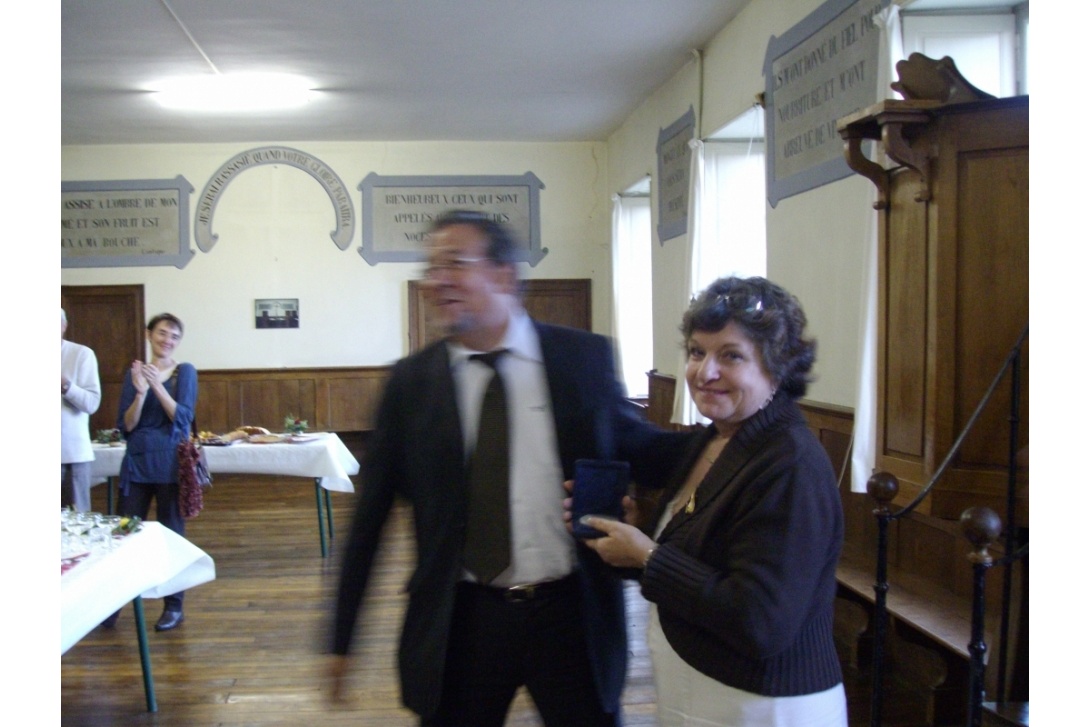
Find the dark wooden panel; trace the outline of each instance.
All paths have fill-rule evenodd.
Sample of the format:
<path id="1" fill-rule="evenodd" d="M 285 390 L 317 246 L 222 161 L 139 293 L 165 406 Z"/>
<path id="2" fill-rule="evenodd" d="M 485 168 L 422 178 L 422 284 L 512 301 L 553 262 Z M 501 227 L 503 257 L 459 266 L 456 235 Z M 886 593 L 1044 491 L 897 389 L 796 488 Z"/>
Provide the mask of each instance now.
<path id="1" fill-rule="evenodd" d="M 885 414 L 883 421 L 886 433 L 885 444 L 887 453 L 916 458 L 924 456 L 925 406 L 924 386 L 926 366 L 926 317 L 928 309 L 928 271 L 926 265 L 927 241 L 926 203 L 916 202 L 917 177 L 908 171 L 894 176 L 891 186 L 891 211 L 888 217 L 890 227 L 885 252 L 889 268 L 899 272 L 883 281 L 887 297 L 885 308 Z"/>
<path id="2" fill-rule="evenodd" d="M 992 152 L 976 152 L 960 155 L 958 208 L 964 210 L 990 210 L 988 215 L 959 214 L 957 265 L 957 358 L 955 368 L 955 407 L 953 423 L 956 432 L 962 430 L 1029 319 L 1029 208 L 1029 149 L 1003 150 Z M 1009 425 L 1010 384 L 1000 387 L 964 443 L 958 462 L 964 466 L 1006 466 Z M 1028 420 L 1029 404 L 1028 345 L 1023 352 L 1022 411 Z M 1022 427 L 1020 447 L 1028 442 L 1028 427 Z"/>
<path id="3" fill-rule="evenodd" d="M 239 390 L 239 407 L 237 414 L 241 424 L 255 425 L 258 421 L 264 423 L 259 425 L 278 431 L 282 431 L 281 422 L 286 411 L 280 402 L 279 391 L 279 382 L 273 380 L 257 379 L 247 379 L 238 382 Z"/>
<path id="4" fill-rule="evenodd" d="M 648 372 L 648 393 L 647 420 L 663 428 L 671 427 L 670 420 L 672 413 L 674 395 L 676 383 L 675 377 L 662 374 L 655 370 Z"/>
<path id="5" fill-rule="evenodd" d="M 566 280 L 535 280 L 525 281 L 523 303 L 530 316 L 539 321 L 591 331 L 591 279 L 568 279 Z"/>
<path id="6" fill-rule="evenodd" d="M 281 423 L 289 414 L 312 423 L 316 423 L 316 383 L 314 378 L 302 378 L 294 380 L 283 380 L 279 382 L 278 401 L 282 411 L 280 415 Z"/>
<path id="7" fill-rule="evenodd" d="M 227 382 L 222 380 L 208 379 L 203 372 L 198 371 L 198 395 L 196 409 L 196 424 L 199 430 L 223 433 L 233 428 L 230 424 L 231 418 L 228 412 Z"/>
<path id="8" fill-rule="evenodd" d="M 388 370 L 371 370 L 369 375 L 346 377 L 331 376 L 324 379 L 320 388 L 320 399 L 322 414 L 319 418 L 324 427 L 337 431 L 371 431 L 374 426 L 374 414 L 388 378 Z"/>
<path id="9" fill-rule="evenodd" d="M 244 424 L 264 427 L 274 431 L 282 431 L 285 416 L 291 414 L 308 421 L 311 429 L 341 432 L 367 432 L 373 427 L 373 415 L 389 372 L 388 367 L 359 367 L 355 368 L 327 368 L 208 370 L 199 372 L 200 388 L 197 409 L 198 424 L 201 429 L 223 432 Z"/>

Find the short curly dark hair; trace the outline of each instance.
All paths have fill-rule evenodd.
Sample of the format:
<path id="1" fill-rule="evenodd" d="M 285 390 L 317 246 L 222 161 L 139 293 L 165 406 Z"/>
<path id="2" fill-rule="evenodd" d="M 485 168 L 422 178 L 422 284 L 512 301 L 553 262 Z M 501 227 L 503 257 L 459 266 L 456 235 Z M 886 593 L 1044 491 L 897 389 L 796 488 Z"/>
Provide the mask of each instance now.
<path id="1" fill-rule="evenodd" d="M 146 327 L 149 332 L 153 331 L 158 324 L 165 321 L 178 328 L 179 333 L 184 335 L 184 326 L 181 320 L 171 313 L 162 313 L 153 317 L 149 322 Z"/>
<path id="2" fill-rule="evenodd" d="M 816 359 L 816 340 L 805 337 L 806 317 L 797 298 L 779 286 L 762 277 L 725 277 L 717 280 L 693 299 L 684 315 L 680 328 L 687 344 L 694 331 L 717 332 L 734 320 L 758 346 L 766 369 L 779 389 L 794 398 L 803 397 L 811 380 L 810 372 Z"/>

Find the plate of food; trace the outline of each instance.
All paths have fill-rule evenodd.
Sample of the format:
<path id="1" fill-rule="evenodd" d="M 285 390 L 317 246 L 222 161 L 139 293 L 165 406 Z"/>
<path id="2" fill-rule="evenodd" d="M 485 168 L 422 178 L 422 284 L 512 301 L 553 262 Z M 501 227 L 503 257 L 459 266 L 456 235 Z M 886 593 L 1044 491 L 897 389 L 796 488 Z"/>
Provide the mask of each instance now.
<path id="1" fill-rule="evenodd" d="M 209 431 L 201 431 L 198 436 L 199 441 L 202 446 L 228 446 L 247 439 L 248 435 L 244 432 L 237 430 L 219 435 Z"/>
<path id="2" fill-rule="evenodd" d="M 253 434 L 248 437 L 248 442 L 254 444 L 267 444 L 283 442 L 285 439 L 282 435 L 274 434 Z"/>

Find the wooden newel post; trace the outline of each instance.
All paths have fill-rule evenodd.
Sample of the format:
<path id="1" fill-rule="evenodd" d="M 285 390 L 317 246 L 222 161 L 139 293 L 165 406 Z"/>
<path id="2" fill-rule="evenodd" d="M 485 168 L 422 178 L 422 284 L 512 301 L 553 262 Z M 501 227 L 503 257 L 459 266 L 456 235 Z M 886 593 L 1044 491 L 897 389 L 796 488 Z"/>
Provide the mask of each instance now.
<path id="1" fill-rule="evenodd" d="M 876 580 L 873 588 L 875 592 L 874 627 L 874 638 L 872 650 L 872 682 L 871 727 L 880 727 L 883 697 L 884 665 L 884 648 L 888 623 L 886 597 L 889 588 L 887 571 L 888 561 L 889 523 L 891 519 L 890 506 L 899 491 L 899 483 L 895 476 L 887 472 L 876 472 L 867 481 L 867 492 L 875 501 L 877 506 L 873 512 L 877 519 L 878 538 Z"/>
<path id="2" fill-rule="evenodd" d="M 971 638 L 968 648 L 970 655 L 970 670 L 967 725 L 971 727 L 979 727 L 982 719 L 982 704 L 984 696 L 984 659 L 987 647 L 984 638 L 985 575 L 994 562 L 988 549 L 998 538 L 1002 530 L 1002 523 L 998 515 L 988 507 L 974 507 L 964 510 L 960 519 L 963 534 L 975 549 L 967 555 L 973 567 L 973 586 Z"/>

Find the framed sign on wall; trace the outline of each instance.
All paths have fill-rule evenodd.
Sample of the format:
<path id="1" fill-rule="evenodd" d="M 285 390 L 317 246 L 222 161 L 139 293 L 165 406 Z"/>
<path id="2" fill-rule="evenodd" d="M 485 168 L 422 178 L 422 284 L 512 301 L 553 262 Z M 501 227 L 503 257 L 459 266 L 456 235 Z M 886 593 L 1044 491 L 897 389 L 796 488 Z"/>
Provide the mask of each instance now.
<path id="1" fill-rule="evenodd" d="M 362 193 L 363 244 L 359 253 L 371 266 L 383 262 L 419 262 L 425 259 L 425 239 L 431 223 L 445 211 L 459 209 L 479 211 L 510 227 L 521 246 L 517 259 L 535 266 L 549 251 L 541 246 L 539 192 L 545 186 L 531 171 L 519 176 L 384 176 L 369 174 L 358 187 Z"/>
<path id="2" fill-rule="evenodd" d="M 844 144 L 836 129 L 837 120 L 877 102 L 880 97 L 878 87 L 879 39 L 882 31 L 874 21 L 877 14 L 889 4 L 889 0 L 828 0 L 783 36 L 770 38 L 765 57 L 766 181 L 769 204 L 774 208 L 780 200 L 852 175 L 844 156 Z"/>
<path id="3" fill-rule="evenodd" d="M 174 266 L 182 270 L 196 254 L 189 247 L 189 197 L 194 188 L 180 175 L 172 179 L 61 182 L 61 223 L 62 268 L 148 266 Z"/>
<path id="4" fill-rule="evenodd" d="M 687 230 L 690 188 L 689 183 L 692 151 L 689 145 L 695 134 L 695 113 L 691 105 L 688 111 L 668 127 L 660 130 L 657 146 L 659 193 L 658 233 L 660 244 L 667 240 L 685 234 Z"/>

